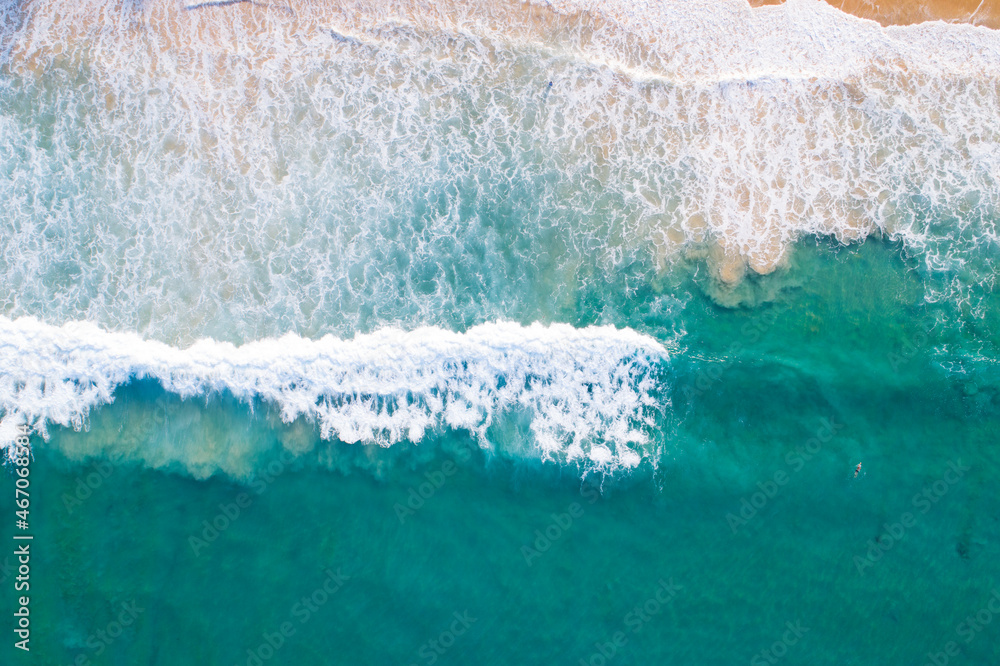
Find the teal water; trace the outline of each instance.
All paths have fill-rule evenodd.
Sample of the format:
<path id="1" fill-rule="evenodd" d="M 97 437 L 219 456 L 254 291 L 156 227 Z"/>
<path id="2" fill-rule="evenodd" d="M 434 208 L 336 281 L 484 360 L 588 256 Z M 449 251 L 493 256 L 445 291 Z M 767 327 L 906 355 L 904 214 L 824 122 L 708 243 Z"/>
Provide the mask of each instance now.
<path id="1" fill-rule="evenodd" d="M 742 0 L 593 4 L 580 14 L 501 3 L 314 3 L 289 10 L 250 2 L 184 9 L 177 2 L 0 2 L 0 446 L 6 455 L 20 425 L 31 430 L 30 654 L 14 648 L 16 560 L 11 544 L 0 555 L 0 611 L 8 621 L 0 664 L 220 665 L 309 664 L 1000 664 L 1000 452 L 1000 299 L 996 292 L 1000 206 L 1000 44 L 994 30 L 938 23 L 886 30 L 811 0 L 751 12 Z M 15 471 L 7 459 L 0 498 L 6 538 L 14 536 Z"/>
<path id="2" fill-rule="evenodd" d="M 1000 553 L 996 434 L 1000 429 L 1000 377 L 990 362 L 964 361 L 964 374 L 943 368 L 941 346 L 960 359 L 964 345 L 996 343 L 997 321 L 981 321 L 977 333 L 946 327 L 914 342 L 935 314 L 922 303 L 921 277 L 905 264 L 896 245 L 874 241 L 847 250 L 807 243 L 798 248 L 794 267 L 753 284 L 762 300 L 752 307 L 722 308 L 693 282 L 685 310 L 673 323 L 687 330 L 686 351 L 673 357 L 671 408 L 658 424 L 659 458 L 628 476 L 579 475 L 581 471 L 483 453 L 473 439 L 446 432 L 409 449 L 313 442 L 283 463 L 276 458 L 288 429 L 224 396 L 192 404 L 166 398 L 154 384 L 133 385 L 92 416 L 87 433 L 58 429 L 33 463 L 35 534 L 32 662 L 69 665 L 82 654 L 91 664 L 255 663 L 250 655 L 287 621 L 295 631 L 267 663 L 602 663 L 599 650 L 623 632 L 610 663 L 747 663 L 777 642 L 788 663 L 923 663 L 953 640 L 962 650 L 953 663 L 994 663 L 1000 656 L 994 623 L 971 635 L 955 628 L 988 605 Z M 210 448 L 227 436 L 260 441 L 254 478 L 239 482 L 221 475 L 195 480 L 181 466 L 150 469 L 134 457 L 182 438 Z M 122 603 L 134 601 L 143 611 L 100 655 L 87 638 L 116 620 Z M 295 603 L 323 585 L 329 568 L 348 577 L 325 604 L 306 614 Z M 214 541 L 191 542 L 243 492 L 251 501 Z M 859 568 L 856 558 L 906 513 L 914 515 L 901 537 Z M 159 400 L 169 403 L 165 425 L 136 442 L 132 431 Z M 417 509 L 400 510 L 427 479 L 441 483 Z M 726 517 L 740 514 L 743 498 L 763 505 L 742 524 Z M 514 419 L 491 434 L 498 439 L 525 437 Z M 776 478 L 784 480 L 763 503 L 753 494 Z M 660 588 L 665 591 L 647 616 L 635 614 Z M 936 503 L 913 501 L 927 487 Z M 552 544 L 535 540 L 554 524 Z M 429 640 L 455 645 L 436 651 Z M 10 492 L 0 506 L 12 512 Z"/>

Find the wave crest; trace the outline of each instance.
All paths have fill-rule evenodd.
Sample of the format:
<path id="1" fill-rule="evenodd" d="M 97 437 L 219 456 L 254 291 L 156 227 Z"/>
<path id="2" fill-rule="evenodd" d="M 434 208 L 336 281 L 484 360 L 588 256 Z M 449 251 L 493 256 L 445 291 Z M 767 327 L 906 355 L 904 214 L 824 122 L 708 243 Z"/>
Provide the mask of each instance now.
<path id="1" fill-rule="evenodd" d="M 345 340 L 327 336 L 315 341 L 292 335 L 237 345 L 206 339 L 182 349 L 127 333 L 107 332 L 88 322 L 73 322 L 57 327 L 29 318 L 0 320 L 0 447 L 9 450 L 18 425 L 28 423 L 46 437 L 49 423 L 81 429 L 90 410 L 113 401 L 115 389 L 135 379 L 155 379 L 166 390 L 186 399 L 226 391 L 244 401 L 261 400 L 279 405 L 286 424 L 303 416 L 317 423 L 323 438 L 388 446 L 402 441 L 419 442 L 429 430 L 447 428 L 468 430 L 487 448 L 486 431 L 501 413 L 519 411 L 528 415 L 536 452 L 543 459 L 580 462 L 592 467 L 636 467 L 641 461 L 653 415 L 662 406 L 656 395 L 656 363 L 667 358 L 667 351 L 657 341 L 628 329 L 608 327 L 574 328 L 566 324 L 521 326 L 513 323 L 487 323 L 461 333 L 430 327 L 407 332 L 391 328 Z"/>

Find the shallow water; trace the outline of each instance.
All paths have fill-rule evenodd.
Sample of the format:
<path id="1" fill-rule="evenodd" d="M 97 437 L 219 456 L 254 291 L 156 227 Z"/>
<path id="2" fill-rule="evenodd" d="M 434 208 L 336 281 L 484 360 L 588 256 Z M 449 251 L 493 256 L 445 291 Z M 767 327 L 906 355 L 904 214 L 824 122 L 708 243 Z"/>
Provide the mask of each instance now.
<path id="1" fill-rule="evenodd" d="M 961 663 L 989 663 L 998 657 L 990 627 L 966 643 L 955 627 L 988 604 L 1000 548 L 994 480 L 1000 466 L 994 442 L 1000 421 L 1000 381 L 993 363 L 963 360 L 965 374 L 953 372 L 936 348 L 948 342 L 960 360 L 964 332 L 931 333 L 926 344 L 909 346 L 932 316 L 923 305 L 919 279 L 900 260 L 898 246 L 872 242 L 856 248 L 801 247 L 797 266 L 756 286 L 770 298 L 754 308 L 722 309 L 694 285 L 679 322 L 687 332 L 684 351 L 673 358 L 671 408 L 657 425 L 655 464 L 626 475 L 608 476 L 517 457 L 528 432 L 514 417 L 489 432 L 495 451 L 486 453 L 472 437 L 443 432 L 409 448 L 322 443 L 315 438 L 279 459 L 290 434 L 262 407 L 252 415 L 229 396 L 180 402 L 149 382 L 120 390 L 114 404 L 93 413 L 87 433 L 60 429 L 37 452 L 33 482 L 45 492 L 36 502 L 36 663 L 69 663 L 81 653 L 94 663 L 244 663 L 286 621 L 296 630 L 268 663 L 430 663 L 429 653 L 441 663 L 578 663 L 624 632 L 614 663 L 730 663 L 747 661 L 782 638 L 790 621 L 803 635 L 787 648 L 789 663 L 918 663 L 953 640 L 961 645 Z M 240 482 L 219 474 L 198 481 L 189 474 L 232 440 L 254 443 L 254 475 Z M 134 600 L 144 611 L 100 656 L 85 639 L 114 620 L 121 603 Z M 323 584 L 327 567 L 350 577 L 315 613 L 293 612 L 296 602 Z M 451 630 L 455 612 L 476 619 L 440 656 L 425 644 Z M 907 512 L 913 516 L 898 540 L 881 536 L 883 549 L 870 551 L 869 541 L 901 525 Z M 628 614 L 655 596 L 661 580 L 668 584 L 648 615 Z M 220 517 L 243 495 L 250 501 L 231 522 Z M 140 433 L 154 409 L 162 409 L 164 426 Z M 225 528 L 217 536 L 205 521 Z"/>
<path id="2" fill-rule="evenodd" d="M 941 24 L 882 30 L 810 1 L 757 12 L 737 3 L 650 6 L 646 29 L 610 4 L 567 17 L 540 13 L 516 29 L 517 7 L 459 8 L 421 14 L 400 4 L 371 9 L 377 26 L 320 4 L 295 16 L 243 7 L 226 14 L 170 13 L 161 5 L 119 8 L 61 34 L 62 13 L 7 3 L 0 49 L 1 214 L 0 439 L 6 445 L 23 423 L 32 428 L 32 654 L 6 647 L 2 663 L 93 664 L 786 663 L 998 663 L 1000 646 L 990 595 L 1000 595 L 996 433 L 1000 432 L 1000 305 L 995 289 L 1000 168 L 996 33 Z M 15 612 L 10 553 L 0 560 L 1 612 Z M 841 58 L 801 45 L 841 40 Z M 0 509 L 15 510 L 11 466 Z"/>

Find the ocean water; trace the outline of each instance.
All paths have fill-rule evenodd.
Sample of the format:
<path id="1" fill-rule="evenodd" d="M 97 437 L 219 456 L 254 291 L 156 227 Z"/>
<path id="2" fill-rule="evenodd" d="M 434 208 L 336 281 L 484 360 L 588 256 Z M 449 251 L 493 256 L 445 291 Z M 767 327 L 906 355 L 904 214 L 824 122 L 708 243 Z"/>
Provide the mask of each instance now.
<path id="1" fill-rule="evenodd" d="M 16 648 L 16 540 L 0 559 L 0 607 L 9 627 L 0 663 L 51 664 L 858 664 L 1000 664 L 1000 453 L 1000 299 L 995 290 L 1000 235 L 1000 36 L 988 28 L 932 23 L 886 29 L 811 0 L 752 10 L 741 2 L 620 4 L 317 3 L 302 5 L 63 2 L 0 4 L 0 442 L 10 456 L 20 426 L 31 431 L 30 653 Z M 0 506 L 15 536 L 16 464 L 7 462 Z"/>

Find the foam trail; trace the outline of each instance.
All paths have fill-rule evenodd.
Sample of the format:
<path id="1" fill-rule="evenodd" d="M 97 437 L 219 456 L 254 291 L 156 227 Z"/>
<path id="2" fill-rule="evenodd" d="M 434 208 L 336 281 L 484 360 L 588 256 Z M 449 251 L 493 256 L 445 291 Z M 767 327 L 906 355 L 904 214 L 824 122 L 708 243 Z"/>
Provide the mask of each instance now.
<path id="1" fill-rule="evenodd" d="M 88 322 L 73 322 L 57 327 L 29 318 L 0 320 L 0 447 L 9 450 L 19 424 L 29 423 L 47 437 L 48 423 L 82 428 L 90 409 L 114 401 L 114 390 L 134 379 L 155 379 L 168 391 L 185 398 L 226 391 L 245 401 L 262 400 L 278 404 L 285 423 L 302 416 L 317 422 L 323 437 L 349 442 L 377 442 L 385 447 L 404 440 L 419 442 L 429 430 L 443 427 L 469 430 L 486 446 L 486 430 L 502 412 L 517 411 L 529 414 L 536 449 L 542 458 L 581 462 L 596 467 L 634 467 L 641 461 L 646 427 L 659 404 L 653 394 L 656 382 L 651 371 L 657 359 L 666 359 L 666 351 L 657 341 L 628 329 L 608 327 L 575 328 L 562 324 L 549 326 L 487 323 L 460 334 L 432 327 L 406 332 L 391 328 L 345 340 L 327 336 L 315 341 L 292 335 L 240 345 L 205 339 L 183 349 L 128 333 L 107 332 Z"/>
<path id="2" fill-rule="evenodd" d="M 498 0 L 308 2 L 287 4 L 242 3 L 183 12 L 175 1 L 53 0 L 0 4 L 0 223 L 0 314 L 59 322 L 83 319 L 185 345 L 202 336 L 241 342 L 295 330 L 311 337 L 373 330 L 382 324 L 464 326 L 501 317 L 527 321 L 566 319 L 549 306 L 554 289 L 579 290 L 595 275 L 650 280 L 708 245 L 707 259 L 724 287 L 738 284 L 748 271 L 764 274 L 779 269 L 802 236 L 828 236 L 849 244 L 873 235 L 899 240 L 928 276 L 928 300 L 968 298 L 951 273 L 966 265 L 964 285 L 994 279 L 1000 191 L 1000 31 L 941 23 L 885 28 L 812 0 L 753 10 L 742 0 L 629 1 L 561 0 L 542 7 Z"/>

